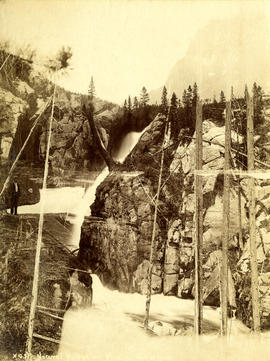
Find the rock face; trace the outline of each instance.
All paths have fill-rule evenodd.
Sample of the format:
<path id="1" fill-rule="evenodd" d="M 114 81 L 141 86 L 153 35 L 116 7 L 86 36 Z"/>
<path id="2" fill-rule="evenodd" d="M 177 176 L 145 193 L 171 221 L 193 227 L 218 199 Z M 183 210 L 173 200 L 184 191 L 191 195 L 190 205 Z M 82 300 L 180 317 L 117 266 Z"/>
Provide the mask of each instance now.
<path id="1" fill-rule="evenodd" d="M 92 212 L 93 216 L 101 217 L 96 220 L 90 219 L 85 221 L 83 225 L 82 236 L 80 242 L 80 257 L 89 265 L 92 270 L 102 274 L 105 281 L 123 291 L 131 291 L 136 290 L 145 294 L 146 277 L 148 266 L 147 260 L 150 250 L 151 234 L 152 230 L 153 210 L 146 195 L 153 195 L 152 188 L 150 182 L 138 175 L 130 177 L 128 174 L 120 174 L 111 174 L 106 180 L 96 199 Z M 158 226 L 156 236 L 156 246 L 158 250 L 155 264 L 153 288 L 155 292 L 160 292 L 162 288 L 161 273 L 162 275 L 162 264 L 165 236 Z"/>
<path id="2" fill-rule="evenodd" d="M 2 158 L 8 158 L 13 139 L 14 139 L 18 125 L 19 118 L 26 110 L 28 106 L 26 101 L 14 95 L 9 91 L 0 88 L 1 115 L 0 128 L 0 141 L 1 150 L 0 154 Z"/>
<path id="3" fill-rule="evenodd" d="M 30 62 L 12 55 L 5 65 L 9 71 L 9 78 L 4 71 L 1 75 L 0 102 L 1 115 L 0 120 L 0 156 L 3 163 L 7 160 L 13 161 L 20 150 L 34 122 L 43 110 L 53 91 L 53 85 L 40 70 L 36 69 Z M 74 94 L 57 86 L 56 93 L 50 155 L 50 169 L 54 174 L 61 175 L 66 171 L 79 170 L 94 171 L 103 169 L 104 163 L 97 150 L 90 131 L 88 123 L 81 111 L 82 103 L 86 97 L 81 94 Z M 95 117 L 95 122 L 104 145 L 107 149 L 109 143 L 109 139 L 113 132 L 121 132 L 121 126 L 117 129 L 118 117 L 121 117 L 120 107 L 116 105 L 94 97 Z M 50 116 L 51 108 L 50 103 L 36 127 L 21 157 L 22 160 L 43 164 L 45 158 L 45 154 L 48 131 L 48 123 Z M 1 54 L 5 60 L 6 55 Z"/>
<path id="4" fill-rule="evenodd" d="M 99 218 L 89 218 L 83 224 L 80 247 L 80 258 L 102 276 L 104 282 L 123 291 L 146 293 L 154 205 L 151 202 L 156 191 L 160 157 L 160 142 L 162 138 L 163 118 L 158 116 L 148 127 L 130 156 L 126 160 L 125 165 L 142 170 L 141 174 L 113 173 L 98 187 L 96 194 L 96 200 L 92 208 L 92 215 Z M 195 141 L 184 143 L 179 134 L 180 143 L 176 148 L 172 144 L 165 153 L 165 166 L 163 178 L 163 186 L 159 203 L 158 224 L 155 242 L 153 280 L 153 293 L 162 292 L 166 295 L 176 295 L 182 298 L 192 298 L 194 294 L 194 250 L 193 246 L 194 224 L 194 185 Z M 211 305 L 219 305 L 219 269 L 221 261 L 221 249 L 223 218 L 223 201 L 224 127 L 215 125 L 212 121 L 206 120 L 203 125 L 203 137 L 206 141 L 203 150 L 203 205 L 204 209 L 203 260 L 203 287 L 204 303 Z M 229 268 L 229 304 L 232 309 L 237 309 L 237 315 L 250 326 L 250 273 L 248 257 L 249 253 L 247 186 L 246 179 L 242 178 L 240 195 L 241 207 L 237 206 L 239 201 L 237 183 L 232 176 L 230 217 Z M 257 225 L 258 259 L 260 274 L 260 291 L 263 326 L 269 326 L 269 286 L 270 262 L 268 244 L 270 239 L 269 216 L 270 212 L 269 189 L 269 181 L 257 181 Z M 239 214 L 241 214 L 241 227 L 243 235 L 243 242 L 239 242 Z M 233 144 L 236 139 L 232 133 Z"/>
<path id="5" fill-rule="evenodd" d="M 52 129 L 52 133 L 50 155 L 50 161 L 52 169 L 55 174 L 68 170 L 80 171 L 85 170 L 94 171 L 103 169 L 104 162 L 97 150 L 88 122 L 81 110 L 83 98 L 82 95 L 75 94 L 67 92 L 59 88 L 56 94 L 55 111 L 55 115 Z M 116 115 L 119 111 L 119 107 L 96 98 L 94 102 L 96 112 L 95 121 L 97 127 L 102 141 L 106 148 L 109 142 L 109 138 Z M 45 158 L 48 127 L 48 122 L 44 122 L 42 127 L 40 139 L 40 155 L 43 160 Z"/>

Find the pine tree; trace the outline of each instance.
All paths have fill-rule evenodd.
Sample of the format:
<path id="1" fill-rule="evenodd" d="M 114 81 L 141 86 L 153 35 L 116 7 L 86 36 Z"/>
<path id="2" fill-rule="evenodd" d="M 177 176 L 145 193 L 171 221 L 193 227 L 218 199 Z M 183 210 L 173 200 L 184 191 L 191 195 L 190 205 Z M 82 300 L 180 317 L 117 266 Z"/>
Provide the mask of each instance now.
<path id="1" fill-rule="evenodd" d="M 189 86 L 186 93 L 187 101 L 187 106 L 190 107 L 192 106 L 193 93 L 192 88 L 190 85 Z"/>
<path id="2" fill-rule="evenodd" d="M 183 107 L 185 108 L 187 105 L 187 93 L 186 88 L 183 93 L 182 99 Z"/>
<path id="3" fill-rule="evenodd" d="M 137 98 L 135 95 L 133 103 L 133 109 L 138 109 L 139 105 L 139 103 Z"/>
<path id="4" fill-rule="evenodd" d="M 198 87 L 196 83 L 196 81 L 193 86 L 192 93 L 192 104 L 196 104 L 197 103 L 198 95 Z"/>
<path id="5" fill-rule="evenodd" d="M 165 86 L 163 88 L 161 102 L 161 112 L 165 115 L 167 115 L 168 107 L 167 90 Z"/>
<path id="6" fill-rule="evenodd" d="M 91 76 L 91 79 L 88 91 L 88 94 L 91 100 L 93 100 L 93 99 L 95 96 L 95 87 L 93 79 L 93 76 Z"/>
<path id="7" fill-rule="evenodd" d="M 141 104 L 143 107 L 146 106 L 149 101 L 149 96 L 147 91 L 145 87 L 143 86 L 140 97 L 140 100 Z"/>
<path id="8" fill-rule="evenodd" d="M 124 110 L 127 110 L 127 100 L 125 98 L 123 109 L 124 107 Z"/>
<path id="9" fill-rule="evenodd" d="M 226 102 L 226 100 L 223 90 L 221 90 L 220 95 L 220 103 L 225 104 Z"/>
<path id="10" fill-rule="evenodd" d="M 176 139 L 178 135 L 180 128 L 179 130 L 178 113 L 178 101 L 175 93 L 174 91 L 171 98 L 170 107 L 169 117 L 169 121 L 171 124 L 171 134 L 174 139 Z"/>
<path id="11" fill-rule="evenodd" d="M 128 98 L 128 112 L 131 112 L 132 107 L 130 95 Z"/>
<path id="12" fill-rule="evenodd" d="M 171 111 L 175 112 L 177 110 L 178 102 L 177 96 L 176 95 L 174 91 L 171 98 L 171 105 L 170 103 L 171 107 Z"/>
<path id="13" fill-rule="evenodd" d="M 127 115 L 128 121 L 130 121 L 132 117 L 132 107 L 131 98 L 129 95 L 128 99 L 127 110 Z"/>

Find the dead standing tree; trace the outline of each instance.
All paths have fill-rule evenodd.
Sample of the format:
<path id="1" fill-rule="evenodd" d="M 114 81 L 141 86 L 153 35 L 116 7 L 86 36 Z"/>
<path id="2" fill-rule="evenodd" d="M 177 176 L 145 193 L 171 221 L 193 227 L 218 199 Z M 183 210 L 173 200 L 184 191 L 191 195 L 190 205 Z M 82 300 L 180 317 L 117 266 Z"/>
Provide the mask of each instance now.
<path id="1" fill-rule="evenodd" d="M 194 327 L 194 331 L 196 335 L 200 335 L 202 331 L 202 321 L 203 317 L 202 304 L 202 255 L 203 233 L 203 203 L 202 180 L 202 175 L 198 173 L 202 172 L 203 158 L 203 152 L 202 129 L 202 102 L 198 101 L 196 105 L 196 145 L 195 168 L 195 177 L 194 181 L 195 189 L 195 238 L 194 242 L 195 252 L 195 310 Z"/>
<path id="2" fill-rule="evenodd" d="M 150 252 L 148 276 L 147 292 L 146 299 L 145 312 L 144 327 L 147 331 L 149 323 L 149 317 L 151 300 L 152 288 L 152 281 L 153 261 L 155 244 L 156 230 L 157 218 L 159 198 L 161 189 L 161 185 L 163 169 L 164 161 L 164 152 L 166 147 L 167 139 L 170 135 L 168 129 L 168 121 L 170 110 L 169 109 L 165 124 L 164 135 L 162 144 L 161 149 L 161 158 L 159 176 L 158 181 L 158 185 L 155 203 L 152 236 L 151 241 Z"/>
<path id="3" fill-rule="evenodd" d="M 220 295 L 221 303 L 222 320 L 221 323 L 221 334 L 225 336 L 227 335 L 228 323 L 228 262 L 228 248 L 230 233 L 230 176 L 229 172 L 231 164 L 230 156 L 231 150 L 231 101 L 226 103 L 225 133 L 225 153 L 224 176 L 224 183 L 223 206 L 223 219 L 224 221 L 223 226 L 222 249 L 222 258 L 220 279 L 221 289 L 221 297 Z"/>
<path id="4" fill-rule="evenodd" d="M 96 127 L 94 119 L 94 111 L 93 98 L 89 97 L 86 102 L 82 105 L 82 111 L 84 115 L 87 119 L 93 136 L 94 141 L 98 149 L 98 150 L 103 158 L 110 171 L 116 168 L 117 164 L 118 166 L 121 165 L 117 162 L 116 161 L 115 162 L 106 149 L 101 139 Z"/>
<path id="5" fill-rule="evenodd" d="M 33 281 L 32 291 L 32 295 L 29 318 L 28 331 L 27 348 L 27 352 L 28 358 L 31 358 L 32 348 L 33 336 L 35 336 L 34 329 L 34 325 L 36 309 L 37 305 L 38 293 L 39 269 L 40 263 L 40 255 L 42 243 L 42 238 L 44 218 L 44 199 L 45 198 L 41 197 L 41 204 L 39 221 L 37 242 L 35 258 L 34 274 Z M 72 55 L 70 48 L 66 49 L 62 48 L 59 52 L 55 60 L 51 60 L 48 66 L 48 70 L 52 73 L 54 81 L 54 87 L 53 91 L 52 100 L 51 112 L 49 120 L 49 125 L 47 142 L 46 153 L 44 169 L 43 184 L 42 189 L 45 190 L 47 186 L 48 168 L 49 161 L 50 143 L 52 131 L 52 126 L 56 93 L 56 87 L 55 76 L 66 69 L 69 65 L 69 60 Z"/>
<path id="6" fill-rule="evenodd" d="M 260 312 L 259 301 L 258 278 L 257 251 L 256 246 L 256 223 L 255 194 L 255 182 L 253 174 L 249 174 L 254 171 L 255 158 L 254 160 L 254 123 L 253 125 L 254 111 L 253 98 L 250 98 L 247 88 L 246 89 L 247 111 L 247 142 L 248 164 L 248 172 L 249 176 L 248 180 L 249 198 L 249 227 L 250 249 L 250 258 L 251 280 L 252 312 L 253 310 L 253 329 L 255 333 L 260 333 Z"/>

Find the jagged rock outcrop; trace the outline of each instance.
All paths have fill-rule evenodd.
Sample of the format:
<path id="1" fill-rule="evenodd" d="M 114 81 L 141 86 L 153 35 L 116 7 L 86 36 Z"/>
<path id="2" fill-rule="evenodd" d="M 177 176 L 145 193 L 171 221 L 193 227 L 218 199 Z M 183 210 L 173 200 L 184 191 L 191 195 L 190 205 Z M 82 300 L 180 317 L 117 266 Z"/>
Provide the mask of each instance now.
<path id="1" fill-rule="evenodd" d="M 145 286 L 148 265 L 146 261 L 150 251 L 150 247 L 153 217 L 153 210 L 149 202 L 149 197 L 153 197 L 153 192 L 150 182 L 146 179 L 138 175 L 121 174 L 113 173 L 105 180 L 92 209 L 92 215 L 100 217 L 94 221 L 91 217 L 85 220 L 82 231 L 82 236 L 80 242 L 80 252 L 79 257 L 90 266 L 92 270 L 102 274 L 104 281 L 123 291 L 130 291 L 137 290 L 143 293 L 146 291 Z M 162 271 L 162 263 L 164 248 L 163 240 L 165 235 L 163 234 L 161 229 L 157 226 L 156 241 L 156 246 L 158 250 L 155 264 L 153 284 L 153 288 L 156 293 L 162 291 L 162 281 L 161 277 Z"/>
<path id="2" fill-rule="evenodd" d="M 83 224 L 80 247 L 80 257 L 103 277 L 104 282 L 124 291 L 135 291 L 145 294 L 153 216 L 153 208 L 151 200 L 156 190 L 162 134 L 164 121 L 159 115 L 148 127 L 131 154 L 124 164 L 132 169 L 140 169 L 143 174 L 112 173 L 97 189 L 96 200 L 92 208 L 92 216 L 100 217 L 94 221 L 90 218 Z M 194 297 L 194 254 L 193 245 L 194 223 L 194 184 L 195 140 L 187 142 L 179 133 L 179 146 L 170 145 L 165 152 L 165 167 L 162 192 L 159 204 L 158 223 L 156 241 L 153 292 L 162 292 L 167 295 L 177 295 L 184 298 Z M 223 202 L 224 126 L 218 126 L 213 122 L 208 120 L 203 123 L 203 137 L 205 141 L 203 149 L 203 185 L 204 227 L 203 261 L 204 283 L 203 295 L 206 304 L 219 305 L 219 274 L 223 219 Z M 229 262 L 229 304 L 246 323 L 250 325 L 250 276 L 249 261 L 247 184 L 245 176 L 241 178 L 241 224 L 243 236 L 243 244 L 239 244 L 239 230 L 238 185 L 237 180 L 233 174 L 231 188 Z M 257 225 L 258 259 L 260 275 L 260 291 L 262 311 L 262 321 L 264 326 L 270 326 L 269 299 L 269 266 L 270 262 L 268 246 L 270 235 L 268 220 L 270 212 L 269 191 L 269 181 L 257 181 Z M 232 133 L 233 146 L 237 139 L 236 135 Z"/>
<path id="3" fill-rule="evenodd" d="M 21 148 L 35 120 L 46 102 L 53 93 L 53 85 L 46 77 L 46 73 L 30 62 L 16 56 L 10 55 L 4 67 L 8 69 L 8 76 L 4 69 L 1 73 L 0 102 L 1 115 L 0 120 L 0 155 L 3 163 L 8 159 L 13 161 Z M 81 170 L 92 171 L 101 170 L 104 166 L 104 162 L 98 151 L 94 141 L 87 121 L 83 115 L 81 109 L 85 96 L 67 91 L 57 86 L 56 93 L 50 155 L 50 169 L 54 174 L 63 175 L 63 171 Z M 110 135 L 117 131 L 121 134 L 121 126 L 117 130 L 118 117 L 123 116 L 119 106 L 94 97 L 95 122 L 104 146 L 108 147 Z M 45 152 L 47 139 L 48 123 L 50 112 L 50 105 L 41 118 L 22 155 L 21 159 L 29 163 L 34 162 L 42 165 L 45 158 Z M 1 53 L 1 59 L 5 60 L 7 55 Z"/>
<path id="4" fill-rule="evenodd" d="M 54 172 L 68 170 L 80 171 L 85 170 L 100 170 L 104 167 L 104 163 L 103 159 L 99 153 L 91 132 L 88 121 L 82 112 L 83 96 L 78 94 L 69 93 L 59 88 L 56 94 L 55 109 L 55 113 L 52 131 L 50 158 L 51 167 Z M 109 142 L 109 137 L 113 127 L 116 114 L 119 110 L 118 106 L 96 99 L 94 103 L 96 115 L 95 116 L 95 123 L 104 146 L 107 147 Z M 47 133 L 48 129 L 48 123 L 44 122 L 42 128 L 40 140 L 40 155 L 43 160 L 45 157 Z"/>
<path id="5" fill-rule="evenodd" d="M 1 158 L 7 159 L 9 155 L 10 149 L 18 127 L 19 117 L 23 115 L 28 107 L 27 102 L 21 98 L 16 96 L 9 91 L 0 88 L 0 105 L 1 109 L 0 124 L 0 154 Z"/>

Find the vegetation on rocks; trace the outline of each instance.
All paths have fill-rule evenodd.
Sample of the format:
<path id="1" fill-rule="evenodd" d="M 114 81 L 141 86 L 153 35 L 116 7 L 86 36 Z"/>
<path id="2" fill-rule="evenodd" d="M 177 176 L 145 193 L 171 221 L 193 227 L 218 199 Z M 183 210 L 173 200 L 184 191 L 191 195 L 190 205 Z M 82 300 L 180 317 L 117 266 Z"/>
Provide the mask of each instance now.
<path id="1" fill-rule="evenodd" d="M 0 327 L 0 347 L 3 353 L 11 356 L 17 353 L 25 353 L 33 277 L 36 240 L 37 238 L 38 215 L 23 215 L 17 216 L 1 215 L 0 222 L 0 234 L 1 252 L 0 256 L 1 278 L 0 311 L 2 316 Z M 56 316 L 63 317 L 64 312 L 54 311 L 50 309 L 66 310 L 70 305 L 70 276 L 73 271 L 68 268 L 82 268 L 78 261 L 65 246 L 71 234 L 70 228 L 59 215 L 46 215 L 43 236 L 43 244 L 41 256 L 38 301 L 38 305 L 49 309 L 39 309 L 36 314 L 35 327 L 35 333 L 55 339 L 60 339 L 62 323 L 61 319 L 53 318 L 39 311 L 48 312 Z M 33 353 L 52 354 L 57 351 L 57 344 L 35 339 L 33 346 Z"/>
<path id="2" fill-rule="evenodd" d="M 80 247 L 80 256 L 86 263 L 93 259 L 92 267 L 103 277 L 104 282 L 123 291 L 132 291 L 145 293 L 153 218 L 153 201 L 156 191 L 160 160 L 160 149 L 165 120 L 165 115 L 159 114 L 145 130 L 132 152 L 125 160 L 122 171 L 112 173 L 97 189 L 96 200 L 92 208 L 92 215 L 100 218 L 86 220 L 83 226 Z M 177 138 L 173 132 L 165 151 L 165 160 L 158 216 L 158 229 L 156 234 L 152 292 L 176 295 L 185 298 L 192 298 L 194 293 L 194 255 L 193 251 L 194 217 L 194 197 L 195 135 L 188 127 L 180 128 Z M 204 111 L 211 119 L 204 119 L 203 128 L 204 145 L 203 152 L 203 170 L 208 174 L 203 179 L 204 211 L 204 239 L 203 252 L 204 288 L 203 292 L 205 304 L 219 306 L 219 268 L 221 253 L 223 178 L 224 154 L 224 99 L 218 103 L 204 104 Z M 229 247 L 229 302 L 231 310 L 236 310 L 237 316 L 250 326 L 251 317 L 250 310 L 249 266 L 245 263 L 248 256 L 248 234 L 247 191 L 244 177 L 241 181 L 241 196 L 242 232 L 244 236 L 244 245 L 239 244 L 237 181 L 232 181 L 231 198 L 231 239 Z M 267 189 L 269 183 L 257 182 L 257 191 L 265 195 L 258 202 L 257 224 L 259 237 L 257 241 L 264 249 L 261 260 L 258 260 L 261 271 L 260 294 L 262 305 L 262 325 L 269 327 L 269 312 L 267 304 L 269 283 L 267 270 L 264 265 L 268 263 L 268 239 L 265 219 L 269 216 Z M 240 99 L 233 102 L 234 115 L 232 137 L 232 148 L 245 151 L 244 123 L 245 119 L 245 99 Z M 233 152 L 233 164 L 241 163 L 245 170 L 245 160 Z M 261 124 L 256 125 L 256 135 L 258 140 L 265 136 L 260 132 Z M 263 115 L 263 109 L 255 108 L 255 113 Z M 134 173 L 126 178 L 125 171 Z M 264 116 L 264 128 L 269 120 Z M 239 123 L 244 125 L 239 130 Z"/>

